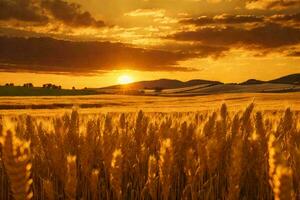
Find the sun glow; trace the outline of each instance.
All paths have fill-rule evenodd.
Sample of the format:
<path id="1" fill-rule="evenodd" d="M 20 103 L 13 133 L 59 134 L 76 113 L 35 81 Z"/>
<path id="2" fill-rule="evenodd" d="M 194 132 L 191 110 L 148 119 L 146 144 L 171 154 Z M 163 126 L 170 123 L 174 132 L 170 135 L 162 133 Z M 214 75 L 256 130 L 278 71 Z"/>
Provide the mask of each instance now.
<path id="1" fill-rule="evenodd" d="M 133 82 L 133 80 L 132 76 L 125 74 L 120 76 L 119 75 L 118 82 L 118 83 L 124 85 L 124 84 L 128 84 Z"/>

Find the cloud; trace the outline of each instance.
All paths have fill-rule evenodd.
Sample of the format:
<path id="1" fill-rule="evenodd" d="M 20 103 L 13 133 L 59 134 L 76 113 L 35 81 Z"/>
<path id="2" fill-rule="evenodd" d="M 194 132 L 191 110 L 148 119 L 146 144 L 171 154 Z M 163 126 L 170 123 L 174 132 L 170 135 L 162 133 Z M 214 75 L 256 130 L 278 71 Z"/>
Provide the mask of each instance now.
<path id="1" fill-rule="evenodd" d="M 203 26 L 212 25 L 216 26 L 233 25 L 243 26 L 245 27 L 248 25 L 263 25 L 269 22 L 275 23 L 283 25 L 290 26 L 297 25 L 300 21 L 300 13 L 295 13 L 291 14 L 277 14 L 264 16 L 248 15 L 237 15 L 225 14 L 217 15 L 210 17 L 206 16 L 202 16 L 191 18 L 186 18 L 179 21 L 182 24 L 188 25 Z M 285 23 L 289 21 L 289 24 Z"/>
<path id="2" fill-rule="evenodd" d="M 208 58 L 206 57 L 218 58 L 226 55 L 226 54 L 230 49 L 230 48 L 222 46 L 218 46 L 202 45 L 201 43 L 195 42 L 189 43 L 191 42 L 177 42 L 171 41 L 173 42 L 166 43 L 158 46 L 158 48 L 166 50 L 178 51 L 185 52 L 190 54 L 194 54 L 196 58 Z"/>
<path id="3" fill-rule="evenodd" d="M 96 20 L 90 13 L 86 11 L 82 11 L 81 6 L 75 3 L 70 3 L 66 1 L 62 0 L 0 0 L 0 21 L 8 21 L 7 23 L 9 24 L 9 20 L 16 20 L 22 22 L 31 22 L 36 23 L 43 26 L 46 22 L 50 23 L 54 23 L 58 21 L 68 26 L 73 27 L 94 27 L 98 28 L 104 26 L 104 22 L 100 20 Z M 17 25 L 20 26 L 20 24 Z"/>
<path id="4" fill-rule="evenodd" d="M 196 55 L 181 53 L 177 53 L 159 50 L 150 50 L 139 48 L 130 47 L 121 43 L 99 42 L 79 42 L 59 40 L 48 38 L 20 38 L 0 37 L 0 46 L 5 47 L 0 49 L 0 71 L 25 71 L 41 73 L 52 73 L 89 74 L 98 73 L 102 71 L 124 69 L 129 69 L 145 71 L 183 71 L 196 70 L 178 66 L 178 62 L 186 60 Z"/>
<path id="5" fill-rule="evenodd" d="M 200 42 L 205 45 L 212 45 L 234 47 L 244 47 L 249 49 L 266 48 L 274 48 L 287 46 L 291 45 L 295 45 L 300 43 L 300 29 L 295 27 L 288 27 L 277 24 L 272 23 L 268 23 L 263 25 L 250 28 L 236 27 L 230 26 L 224 27 L 211 27 L 199 28 L 194 31 L 187 31 L 179 32 L 169 36 L 169 38 L 181 41 L 195 41 Z"/>
<path id="6" fill-rule="evenodd" d="M 300 51 L 292 51 L 294 52 L 290 52 L 288 55 L 288 56 L 295 57 L 300 57 Z"/>
<path id="7" fill-rule="evenodd" d="M 153 19 L 153 23 L 154 22 L 162 24 L 173 24 L 178 22 L 179 21 L 175 18 L 170 17 L 166 15 L 166 10 L 162 9 L 158 9 L 154 8 L 155 9 L 138 9 L 125 13 L 124 16 L 137 17 L 149 17 Z"/>
<path id="8" fill-rule="evenodd" d="M 298 23 L 299 21 L 300 23 L 300 13 L 296 13 L 294 14 L 277 14 L 270 17 L 271 20 L 277 22 L 284 22 L 289 21 Z"/>
<path id="9" fill-rule="evenodd" d="M 63 22 L 64 24 L 75 27 L 91 27 L 89 26 L 98 27 L 102 27 L 104 26 L 104 22 L 100 20 L 96 20 L 89 12 L 85 11 L 81 11 L 81 7 L 79 4 L 71 3 L 61 0 L 43 0 L 41 3 L 41 7 L 47 10 L 54 18 Z"/>
<path id="10" fill-rule="evenodd" d="M 181 20 L 180 23 L 187 24 L 192 24 L 198 26 L 200 26 L 212 24 L 235 24 L 250 23 L 263 22 L 264 18 L 259 16 L 251 15 L 237 15 L 224 14 L 220 15 L 217 15 L 213 17 L 201 16 L 197 18 L 190 18 Z"/>
<path id="11" fill-rule="evenodd" d="M 165 16 L 165 12 L 167 12 L 163 9 L 136 9 L 138 10 L 134 10 L 130 12 L 124 14 L 125 16 L 138 17 L 142 16 L 143 17 L 153 17 L 157 18 L 159 17 L 163 17 Z"/>
<path id="12" fill-rule="evenodd" d="M 190 47 L 190 51 L 194 51 L 194 52 L 197 56 L 202 58 L 209 57 L 218 58 L 226 55 L 224 54 L 230 50 L 228 47 L 218 46 L 212 46 L 197 44 Z"/>
<path id="13" fill-rule="evenodd" d="M 44 22 L 48 20 L 48 17 L 43 14 L 45 13 L 40 12 L 39 6 L 35 4 L 32 0 L 1 0 L 0 3 L 0 20 L 9 20 L 14 19 L 22 21 L 31 22 Z"/>
<path id="14" fill-rule="evenodd" d="M 247 0 L 246 4 L 246 8 L 249 9 L 259 9 L 263 10 L 267 9 L 280 10 L 287 9 L 291 8 L 300 7 L 300 1 L 298 0 Z"/>
<path id="15" fill-rule="evenodd" d="M 223 2 L 225 0 L 188 0 L 186 1 L 197 2 L 205 2 L 215 4 Z"/>

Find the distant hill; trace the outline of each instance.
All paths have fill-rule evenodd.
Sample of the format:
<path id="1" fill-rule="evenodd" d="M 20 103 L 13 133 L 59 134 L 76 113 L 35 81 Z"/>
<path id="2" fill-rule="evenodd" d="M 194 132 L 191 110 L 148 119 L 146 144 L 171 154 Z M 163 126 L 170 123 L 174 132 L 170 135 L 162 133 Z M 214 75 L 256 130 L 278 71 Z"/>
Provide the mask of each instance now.
<path id="1" fill-rule="evenodd" d="M 136 82 L 129 84 L 125 85 L 125 88 L 126 87 L 130 88 L 131 90 L 150 89 L 154 89 L 158 88 L 163 89 L 173 89 L 190 87 L 207 84 L 210 85 L 223 85 L 224 83 L 217 81 L 204 80 L 198 79 L 194 79 L 186 82 L 174 79 L 160 79 L 158 80 L 144 81 Z M 298 74 L 293 74 L 268 81 L 264 81 L 255 79 L 250 79 L 246 81 L 239 84 L 240 85 L 252 85 L 268 83 L 285 84 L 290 84 L 295 85 L 300 84 L 300 73 Z M 123 88 L 124 85 L 115 85 L 107 87 L 103 88 L 100 89 L 114 89 L 112 90 Z"/>
<path id="2" fill-rule="evenodd" d="M 247 85 L 262 84 L 266 82 L 264 81 L 254 79 L 250 79 L 244 82 L 240 83 L 240 85 Z"/>
<path id="3" fill-rule="evenodd" d="M 160 80 L 144 81 L 136 82 L 129 84 L 126 85 L 128 88 L 137 90 L 140 89 L 153 89 L 157 88 L 168 89 L 173 89 L 177 88 L 188 87 L 205 84 L 209 84 L 213 85 L 220 84 L 224 84 L 218 81 L 213 81 L 196 79 L 184 82 L 183 81 L 168 79 L 158 79 Z M 121 85 L 116 85 L 114 86 L 106 87 L 106 89 L 116 89 L 124 87 Z"/>
<path id="4" fill-rule="evenodd" d="M 293 74 L 281 77 L 273 80 L 267 81 L 263 81 L 254 79 L 250 79 L 244 82 L 240 83 L 240 85 L 250 85 L 259 84 L 268 83 L 285 84 L 289 84 L 296 85 L 300 84 L 300 73 L 296 73 L 298 74 Z"/>
<path id="5" fill-rule="evenodd" d="M 278 78 L 279 79 L 276 79 L 268 81 L 270 83 L 288 84 L 299 84 L 300 86 L 300 73 L 296 73 L 298 74 L 293 74 Z"/>
<path id="6" fill-rule="evenodd" d="M 137 82 L 125 85 L 117 85 L 101 88 L 94 88 L 74 90 L 66 89 L 50 89 L 38 87 L 28 87 L 30 88 L 19 86 L 0 86 L 0 96 L 65 96 L 84 95 L 107 94 L 119 94 L 142 95 L 154 95 L 177 96 L 218 94 L 225 93 L 273 93 L 296 92 L 300 92 L 300 73 L 293 74 L 268 81 L 263 81 L 254 79 L 250 79 L 239 84 L 235 83 L 229 84 L 225 84 L 219 81 L 215 81 L 196 79 L 188 81 L 184 81 L 169 79 L 163 79 Z"/>
<path id="7" fill-rule="evenodd" d="M 116 85 L 108 87 L 102 88 L 97 89 L 96 91 L 101 93 L 116 94 L 148 95 L 173 96 L 187 96 L 215 94 L 230 93 L 275 93 L 296 92 L 300 92 L 300 74 L 291 74 L 283 77 L 268 81 L 264 81 L 255 79 L 250 79 L 244 82 L 238 84 L 236 83 L 223 83 L 218 81 L 214 81 L 197 79 L 192 80 L 184 82 L 184 81 L 168 79 L 163 79 L 148 81 L 142 81 L 129 84 L 125 85 Z"/>

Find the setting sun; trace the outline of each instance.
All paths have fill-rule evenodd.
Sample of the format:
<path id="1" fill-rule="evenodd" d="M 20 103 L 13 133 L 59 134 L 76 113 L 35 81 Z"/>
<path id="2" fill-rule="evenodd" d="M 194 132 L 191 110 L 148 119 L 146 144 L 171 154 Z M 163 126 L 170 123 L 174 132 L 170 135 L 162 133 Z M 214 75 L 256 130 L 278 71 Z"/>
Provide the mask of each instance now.
<path id="1" fill-rule="evenodd" d="M 119 75 L 118 82 L 118 83 L 123 85 L 124 84 L 128 84 L 133 82 L 133 80 L 132 76 L 126 75 L 121 75 L 120 77 Z"/>

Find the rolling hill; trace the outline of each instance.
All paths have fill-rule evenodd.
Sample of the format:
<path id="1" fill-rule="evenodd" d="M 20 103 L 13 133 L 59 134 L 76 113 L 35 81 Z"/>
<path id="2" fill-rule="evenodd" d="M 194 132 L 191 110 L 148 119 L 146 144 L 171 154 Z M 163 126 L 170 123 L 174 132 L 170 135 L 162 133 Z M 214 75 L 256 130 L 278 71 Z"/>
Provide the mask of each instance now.
<path id="1" fill-rule="evenodd" d="M 300 73 L 296 73 L 298 74 L 293 74 L 281 77 L 280 78 L 268 81 L 270 83 L 288 84 L 300 84 Z"/>
<path id="2" fill-rule="evenodd" d="M 213 81 L 197 79 L 184 82 L 183 81 L 167 79 L 162 79 L 150 81 L 145 81 L 137 82 L 125 85 L 117 85 L 99 89 L 98 91 L 104 93 L 119 94 L 117 93 L 128 94 L 149 95 L 172 96 L 187 96 L 215 94 L 226 93 L 272 93 L 295 92 L 300 92 L 300 74 L 292 74 L 287 76 L 281 77 L 273 80 L 267 81 L 258 80 L 254 79 L 250 79 L 244 82 L 237 84 L 238 83 L 225 84 L 218 81 Z"/>
<path id="3" fill-rule="evenodd" d="M 133 90 L 148 89 L 154 89 L 158 88 L 165 89 L 172 89 L 179 88 L 197 86 L 195 85 L 209 84 L 211 85 L 224 84 L 218 81 L 213 81 L 197 79 L 192 80 L 184 82 L 182 81 L 170 79 L 158 79 L 160 80 L 144 81 L 136 82 L 125 85 L 125 87 L 129 88 Z M 116 85 L 112 86 L 106 87 L 103 89 L 119 89 L 124 87 L 124 85 Z"/>
<path id="4" fill-rule="evenodd" d="M 250 79 L 244 82 L 240 83 L 240 85 L 251 85 L 258 84 L 267 83 L 264 81 L 254 79 Z"/>

